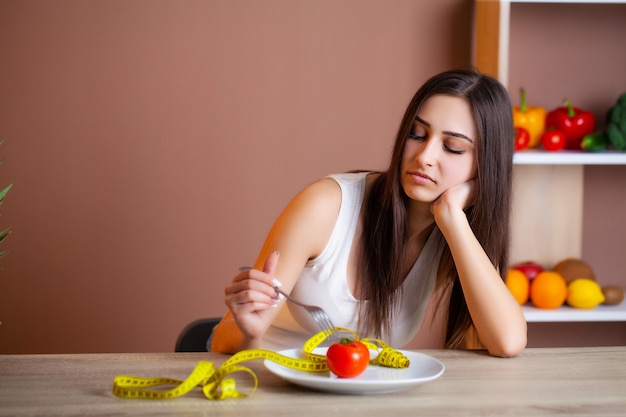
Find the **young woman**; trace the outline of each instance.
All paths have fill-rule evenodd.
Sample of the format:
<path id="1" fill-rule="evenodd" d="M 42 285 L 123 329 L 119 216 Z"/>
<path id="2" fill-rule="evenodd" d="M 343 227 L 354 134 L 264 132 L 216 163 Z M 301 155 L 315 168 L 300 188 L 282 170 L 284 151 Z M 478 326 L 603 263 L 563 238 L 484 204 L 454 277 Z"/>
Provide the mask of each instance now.
<path id="1" fill-rule="evenodd" d="M 419 89 L 405 112 L 397 137 L 388 169 L 384 173 L 365 172 L 334 175 L 309 185 L 292 200 L 278 218 L 269 233 L 253 269 L 241 271 L 225 289 L 225 302 L 229 310 L 215 330 L 211 350 L 229 353 L 251 348 L 281 349 L 299 347 L 318 330 L 306 312 L 279 299 L 272 285 L 278 285 L 303 303 L 320 306 L 328 312 L 336 326 L 353 329 L 362 336 L 377 337 L 398 348 L 409 342 L 432 311 L 425 308 L 433 299 L 438 311 L 446 311 L 440 347 L 458 348 L 466 346 L 468 333 L 494 356 L 510 357 L 519 354 L 526 346 L 526 323 L 520 307 L 505 286 L 503 279 L 507 269 L 512 178 L 513 132 L 511 104 L 506 90 L 493 78 L 473 71 L 457 70 L 435 75 Z"/>

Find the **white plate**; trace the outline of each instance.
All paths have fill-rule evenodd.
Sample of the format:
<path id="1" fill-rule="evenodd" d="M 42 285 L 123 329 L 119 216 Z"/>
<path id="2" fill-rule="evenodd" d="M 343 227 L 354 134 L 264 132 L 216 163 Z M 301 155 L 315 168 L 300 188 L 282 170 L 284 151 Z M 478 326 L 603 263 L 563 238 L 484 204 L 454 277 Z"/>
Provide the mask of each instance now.
<path id="1" fill-rule="evenodd" d="M 388 393 L 403 390 L 413 386 L 433 380 L 442 375 L 445 368 L 442 362 L 425 354 L 409 351 L 400 351 L 410 359 L 410 367 L 402 369 L 397 369 L 371 365 L 360 375 L 354 378 L 339 378 L 329 372 L 304 372 L 288 368 L 269 360 L 264 360 L 264 365 L 268 370 L 292 383 L 313 389 L 345 394 Z M 283 355 L 296 358 L 303 358 L 302 349 L 291 349 L 278 352 Z M 317 348 L 314 353 L 325 354 L 326 348 Z"/>

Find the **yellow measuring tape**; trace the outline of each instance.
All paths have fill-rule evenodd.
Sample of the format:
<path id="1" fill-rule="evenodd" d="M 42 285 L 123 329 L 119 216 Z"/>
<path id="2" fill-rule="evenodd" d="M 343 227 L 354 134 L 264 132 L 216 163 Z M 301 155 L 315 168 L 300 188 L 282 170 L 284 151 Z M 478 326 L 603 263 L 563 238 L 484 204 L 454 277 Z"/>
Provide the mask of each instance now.
<path id="1" fill-rule="evenodd" d="M 134 399 L 169 399 L 182 396 L 193 390 L 196 386 L 201 386 L 204 394 L 209 400 L 220 400 L 228 398 L 243 398 L 255 391 L 258 385 L 258 380 L 252 369 L 237 364 L 251 360 L 262 359 L 270 360 L 286 367 L 306 372 L 324 372 L 328 370 L 325 356 L 313 353 L 315 349 L 329 337 L 321 332 L 308 339 L 303 348 L 305 355 L 304 359 L 293 358 L 268 350 L 254 349 L 241 351 L 233 355 L 218 368 L 211 362 L 201 360 L 185 380 L 161 377 L 141 377 L 126 375 L 115 376 L 113 384 L 113 394 L 121 398 Z M 357 340 L 365 344 L 371 350 L 379 352 L 370 362 L 371 365 L 376 365 L 395 368 L 407 368 L 410 363 L 407 357 L 378 339 L 367 338 L 359 339 L 353 331 L 343 328 L 334 328 L 331 333 L 340 332 L 348 332 Z M 238 373 L 247 373 L 252 377 L 254 384 L 249 393 L 242 393 L 238 391 L 233 375 Z M 166 385 L 174 387 L 167 390 L 155 390 L 150 388 Z"/>

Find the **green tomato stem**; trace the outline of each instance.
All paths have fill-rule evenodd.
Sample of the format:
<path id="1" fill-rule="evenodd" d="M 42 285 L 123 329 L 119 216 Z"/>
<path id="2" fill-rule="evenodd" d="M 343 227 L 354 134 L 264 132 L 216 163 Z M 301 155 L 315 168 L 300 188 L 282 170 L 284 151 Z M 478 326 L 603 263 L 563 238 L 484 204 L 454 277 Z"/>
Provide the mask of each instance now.
<path id="1" fill-rule="evenodd" d="M 567 109 L 567 111 L 568 117 L 572 118 L 576 116 L 574 109 L 573 110 L 573 105 L 570 100 L 566 98 L 563 103 Z"/>

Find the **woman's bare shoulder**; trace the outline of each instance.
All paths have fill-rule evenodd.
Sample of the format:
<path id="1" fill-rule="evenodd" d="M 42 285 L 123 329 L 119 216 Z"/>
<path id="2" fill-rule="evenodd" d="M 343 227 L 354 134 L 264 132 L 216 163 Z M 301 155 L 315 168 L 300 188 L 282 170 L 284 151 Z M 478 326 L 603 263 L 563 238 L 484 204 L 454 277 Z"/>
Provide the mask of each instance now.
<path id="1" fill-rule="evenodd" d="M 300 212 L 304 212 L 309 216 L 316 218 L 337 215 L 341 204 L 341 189 L 338 183 L 334 180 L 330 178 L 323 178 L 312 183 L 301 190 L 293 199 L 289 204 L 289 208 L 294 209 Z"/>
<path id="2" fill-rule="evenodd" d="M 341 203 L 341 190 L 339 186 L 334 180 L 325 178 L 312 183 L 304 188 L 296 195 L 292 199 L 279 216 L 268 234 L 261 257 L 267 256 L 270 251 L 279 251 L 281 255 L 281 263 L 284 267 L 287 260 L 293 260 L 294 268 L 301 268 L 304 262 L 318 255 L 324 248 L 331 234 L 337 219 Z"/>

